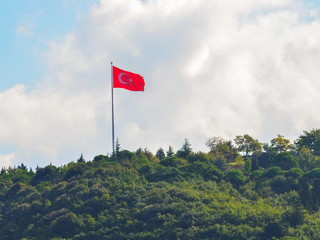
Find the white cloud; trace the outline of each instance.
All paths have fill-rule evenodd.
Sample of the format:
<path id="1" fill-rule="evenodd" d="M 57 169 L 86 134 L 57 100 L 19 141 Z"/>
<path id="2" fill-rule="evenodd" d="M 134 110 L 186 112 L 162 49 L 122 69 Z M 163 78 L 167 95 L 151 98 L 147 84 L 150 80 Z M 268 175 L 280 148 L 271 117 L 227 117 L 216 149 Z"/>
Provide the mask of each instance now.
<path id="1" fill-rule="evenodd" d="M 7 168 L 12 165 L 13 161 L 15 157 L 15 154 L 13 153 L 8 154 L 0 155 L 0 166 L 1 170 L 3 168 Z"/>
<path id="2" fill-rule="evenodd" d="M 0 93 L 0 111 L 4 113 L 0 118 L 0 142 L 8 142 L 17 147 L 19 157 L 26 153 L 34 156 L 38 154 L 49 159 L 60 159 L 65 153 L 92 157 L 111 150 L 110 60 L 117 66 L 143 75 L 146 82 L 145 93 L 139 93 L 116 89 L 115 94 L 116 133 L 123 147 L 132 150 L 142 147 L 147 147 L 154 151 L 159 147 L 166 147 L 170 144 L 179 149 L 185 138 L 189 138 L 195 150 L 205 150 L 206 137 L 219 136 L 232 139 L 237 135 L 247 133 L 263 141 L 268 141 L 279 133 L 294 139 L 305 130 L 316 128 L 320 119 L 317 90 L 320 86 L 318 79 L 320 71 L 317 65 L 320 59 L 320 25 L 318 20 L 310 20 L 310 10 L 296 0 L 271 0 L 220 1 L 206 0 L 188 1 L 150 0 L 143 2 L 136 0 L 102 0 L 100 5 L 95 5 L 80 21 L 77 27 L 61 41 L 52 41 L 46 57 L 52 72 L 43 84 L 29 92 L 21 85 Z M 64 159 L 56 162 L 67 162 L 71 159 Z"/>

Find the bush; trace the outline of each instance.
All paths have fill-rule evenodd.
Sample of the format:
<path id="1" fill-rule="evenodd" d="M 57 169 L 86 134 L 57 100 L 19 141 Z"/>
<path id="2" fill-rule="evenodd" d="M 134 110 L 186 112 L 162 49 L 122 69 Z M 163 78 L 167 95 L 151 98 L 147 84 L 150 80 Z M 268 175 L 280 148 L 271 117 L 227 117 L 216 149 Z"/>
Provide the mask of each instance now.
<path id="1" fill-rule="evenodd" d="M 276 166 L 274 167 L 269 168 L 265 171 L 264 176 L 264 177 L 271 178 L 272 178 L 278 175 L 282 174 L 282 172 L 280 168 L 281 167 Z"/>
<path id="2" fill-rule="evenodd" d="M 240 186 L 245 180 L 246 178 L 241 171 L 237 170 L 231 170 L 227 173 L 226 178 L 229 181 L 236 187 Z"/>
<path id="3" fill-rule="evenodd" d="M 176 157 L 174 156 L 170 156 L 172 157 L 167 157 L 161 160 L 160 163 L 161 164 L 164 166 L 167 166 L 176 167 L 180 165 L 186 165 L 187 163 L 187 161 L 185 159 Z"/>
<path id="4" fill-rule="evenodd" d="M 255 180 L 259 179 L 264 173 L 262 170 L 257 170 L 253 171 L 250 175 L 250 179 Z"/>
<path id="5" fill-rule="evenodd" d="M 305 176 L 312 179 L 316 178 L 320 178 L 320 168 L 316 168 L 306 173 Z"/>
<path id="6" fill-rule="evenodd" d="M 289 170 L 285 175 L 286 177 L 299 178 L 303 175 L 303 171 L 299 168 L 293 168 Z"/>
<path id="7" fill-rule="evenodd" d="M 181 172 L 182 172 L 184 177 L 191 178 L 198 176 L 204 177 L 202 178 L 205 180 L 213 180 L 217 181 L 222 179 L 223 175 L 222 171 L 213 165 L 208 163 L 200 162 L 195 162 L 193 163 L 188 165 L 180 168 Z"/>
<path id="8" fill-rule="evenodd" d="M 287 182 L 285 177 L 283 176 L 276 176 L 272 181 L 270 184 L 273 191 L 278 194 L 282 194 L 286 192 L 290 191 L 289 184 Z"/>
<path id="9" fill-rule="evenodd" d="M 279 166 L 282 170 L 289 170 L 292 168 L 297 168 L 298 166 L 298 160 L 289 153 L 287 152 L 283 152 L 278 154 L 274 157 L 273 163 L 275 166 Z"/>

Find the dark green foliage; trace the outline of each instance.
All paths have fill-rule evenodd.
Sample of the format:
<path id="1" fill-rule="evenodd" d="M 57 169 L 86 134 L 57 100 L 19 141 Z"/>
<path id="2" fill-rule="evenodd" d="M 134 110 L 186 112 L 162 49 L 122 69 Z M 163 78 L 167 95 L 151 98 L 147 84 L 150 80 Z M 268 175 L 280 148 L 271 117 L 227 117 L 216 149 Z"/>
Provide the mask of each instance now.
<path id="1" fill-rule="evenodd" d="M 315 180 L 314 178 L 312 191 L 313 205 L 313 209 L 316 211 L 318 211 L 320 206 L 320 179 L 318 178 L 316 178 Z"/>
<path id="2" fill-rule="evenodd" d="M 285 174 L 286 177 L 299 178 L 303 175 L 303 171 L 299 168 L 293 168 L 291 169 L 286 173 Z"/>
<path id="3" fill-rule="evenodd" d="M 175 167 L 182 165 L 186 165 L 187 163 L 187 161 L 185 159 L 174 156 L 170 157 L 167 157 L 161 160 L 160 163 L 161 164 L 164 166 L 168 166 Z"/>
<path id="4" fill-rule="evenodd" d="M 54 182 L 58 176 L 59 175 L 59 171 L 55 166 L 51 165 L 50 165 L 43 168 L 38 168 L 34 177 L 32 178 L 30 183 L 33 185 L 36 185 L 40 183 L 41 182 Z"/>
<path id="5" fill-rule="evenodd" d="M 282 174 L 281 168 L 277 166 L 269 168 L 265 171 L 264 176 L 267 178 L 273 178 L 278 175 Z"/>
<path id="6" fill-rule="evenodd" d="M 172 148 L 165 158 L 164 152 L 154 155 L 147 149 L 138 149 L 136 153 L 121 149 L 119 144 L 117 155 L 110 156 L 98 155 L 91 161 L 79 160 L 60 167 L 51 165 L 32 171 L 22 164 L 18 167 L 3 169 L 0 173 L 0 238 L 4 240 L 21 239 L 81 240 L 94 239 L 146 239 L 247 239 L 251 240 L 264 239 L 320 239 L 319 218 L 320 196 L 320 177 L 319 158 L 303 146 L 299 152 L 286 152 L 287 141 L 281 146 L 282 136 L 270 147 L 264 146 L 264 152 L 256 151 L 251 153 L 244 148 L 245 160 L 237 151 L 230 141 L 223 141 L 219 138 L 212 138 L 210 153 L 193 152 L 187 140 L 175 156 Z M 302 165 L 302 170 L 297 166 L 297 158 Z"/>
<path id="7" fill-rule="evenodd" d="M 220 155 L 219 155 L 215 158 L 214 163 L 214 165 L 223 172 L 225 172 L 227 170 L 228 166 L 227 162 L 224 156 Z"/>
<path id="8" fill-rule="evenodd" d="M 284 230 L 282 226 L 278 223 L 274 222 L 270 223 L 264 228 L 264 237 L 267 239 L 279 238 L 283 236 L 284 234 Z"/>
<path id="9" fill-rule="evenodd" d="M 218 181 L 222 179 L 223 175 L 223 173 L 218 168 L 211 164 L 197 161 L 198 162 L 193 162 L 193 163 L 186 166 L 180 168 L 181 173 L 182 171 L 182 176 L 189 179 L 200 177 L 207 181 L 208 180 L 213 180 Z"/>
<path id="10" fill-rule="evenodd" d="M 165 153 L 163 149 L 164 148 L 159 148 L 156 153 L 156 157 L 160 159 L 158 160 L 163 160 L 161 159 L 165 158 Z M 173 155 L 171 154 L 170 154 L 171 156 Z"/>
<path id="11" fill-rule="evenodd" d="M 311 186 L 308 183 L 308 179 L 305 177 L 301 177 L 303 178 L 299 179 L 299 194 L 302 203 L 305 208 L 305 209 L 310 210 L 312 209 L 313 202 L 311 190 Z"/>
<path id="12" fill-rule="evenodd" d="M 176 156 L 177 154 L 177 157 L 183 158 L 187 158 L 187 157 L 192 151 L 191 144 L 190 144 L 188 139 L 185 139 L 184 143 L 181 148 L 181 149 L 177 151 Z"/>
<path id="13" fill-rule="evenodd" d="M 196 153 L 190 153 L 187 157 L 187 159 L 190 163 L 198 161 L 201 162 L 209 163 L 210 162 L 210 158 L 209 157 L 206 153 L 200 152 Z"/>
<path id="14" fill-rule="evenodd" d="M 258 180 L 259 179 L 263 176 L 264 172 L 261 170 L 257 170 L 253 171 L 250 175 L 250 179 L 254 180 Z"/>
<path id="15" fill-rule="evenodd" d="M 167 152 L 167 156 L 169 157 L 174 155 L 175 154 L 172 146 L 170 145 Z"/>
<path id="16" fill-rule="evenodd" d="M 241 171 L 237 170 L 229 170 L 231 171 L 227 172 L 226 179 L 232 183 L 235 187 L 239 187 L 245 180 L 246 178 Z"/>
<path id="17" fill-rule="evenodd" d="M 283 221 L 288 223 L 289 225 L 293 227 L 297 227 L 298 225 L 302 225 L 305 221 L 306 211 L 300 206 L 296 206 L 298 207 L 294 207 L 290 208 L 284 213 L 282 217 Z"/>
<path id="18" fill-rule="evenodd" d="M 272 153 L 264 152 L 263 152 L 259 155 L 258 160 L 258 166 L 265 168 L 265 169 L 271 167 L 273 162 L 272 161 L 272 160 L 274 156 Z"/>
<path id="19" fill-rule="evenodd" d="M 273 163 L 275 166 L 279 166 L 282 170 L 288 170 L 292 168 L 297 168 L 298 166 L 298 160 L 289 153 L 287 152 L 283 152 L 278 154 L 274 157 Z"/>
<path id="20" fill-rule="evenodd" d="M 307 177 L 311 179 L 320 178 L 320 168 L 316 168 L 312 170 L 307 172 L 305 175 Z"/>
<path id="21" fill-rule="evenodd" d="M 101 162 L 105 162 L 109 160 L 110 160 L 107 156 L 101 155 L 97 155 L 99 156 L 95 156 L 93 160 L 93 162 L 99 162 L 97 163 Z"/>
<path id="22" fill-rule="evenodd" d="M 245 173 L 248 174 L 251 172 L 252 164 L 252 163 L 251 159 L 247 157 L 245 160 L 245 164 L 244 169 Z"/>
<path id="23" fill-rule="evenodd" d="M 270 184 L 273 191 L 278 194 L 282 194 L 286 192 L 290 191 L 289 184 L 287 182 L 286 178 L 283 176 L 276 176 L 271 182 Z"/>
<path id="24" fill-rule="evenodd" d="M 68 179 L 72 177 L 79 177 L 86 172 L 89 168 L 90 167 L 86 164 L 82 162 L 79 163 L 74 165 L 70 167 L 70 169 L 66 172 L 65 177 L 65 179 Z"/>
<path id="25" fill-rule="evenodd" d="M 120 154 L 120 159 L 124 160 L 128 160 L 132 159 L 135 155 L 134 153 L 127 150 L 122 150 Z"/>
<path id="26" fill-rule="evenodd" d="M 304 134 L 300 136 L 299 137 L 295 142 L 295 144 L 297 147 L 299 151 L 305 146 L 306 147 L 311 151 L 311 153 L 315 155 L 320 156 L 320 129 L 313 129 L 310 131 L 304 131 Z"/>
<path id="27" fill-rule="evenodd" d="M 78 163 L 85 162 L 85 160 L 83 156 L 83 152 L 80 157 L 77 161 Z"/>

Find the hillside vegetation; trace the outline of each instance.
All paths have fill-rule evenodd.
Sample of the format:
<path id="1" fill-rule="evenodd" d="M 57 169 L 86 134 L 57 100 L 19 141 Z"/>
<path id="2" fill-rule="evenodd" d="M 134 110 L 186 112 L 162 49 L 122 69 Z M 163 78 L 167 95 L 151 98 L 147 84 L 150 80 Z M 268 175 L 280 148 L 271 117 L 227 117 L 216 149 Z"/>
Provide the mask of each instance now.
<path id="1" fill-rule="evenodd" d="M 87 161 L 81 156 L 77 161 L 58 167 L 51 165 L 34 170 L 29 169 L 23 164 L 15 168 L 2 169 L 0 176 L 0 235 L 3 240 L 26 239 L 75 239 L 79 240 L 96 239 L 135 239 L 139 240 L 164 239 L 283 239 L 320 239 L 320 129 L 306 131 L 293 143 L 279 134 L 266 145 L 248 135 L 237 136 L 232 140 L 226 140 L 219 137 L 211 137 L 206 143 L 209 149 L 207 153 L 194 151 L 187 138 L 177 153 L 170 145 L 167 151 L 161 148 L 154 154 L 146 149 L 139 149 L 134 152 L 122 150 L 118 141 L 115 154 L 111 156 L 98 155 L 91 161 Z"/>

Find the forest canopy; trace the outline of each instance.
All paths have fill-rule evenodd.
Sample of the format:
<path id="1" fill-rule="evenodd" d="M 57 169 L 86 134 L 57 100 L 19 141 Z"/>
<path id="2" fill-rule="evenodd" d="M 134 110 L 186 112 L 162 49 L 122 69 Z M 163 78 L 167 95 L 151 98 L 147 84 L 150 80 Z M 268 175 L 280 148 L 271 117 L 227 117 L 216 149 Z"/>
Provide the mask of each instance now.
<path id="1" fill-rule="evenodd" d="M 320 218 L 319 214 L 320 200 L 320 129 L 313 129 L 305 132 L 292 143 L 283 136 L 279 134 L 268 143 L 263 143 L 248 134 L 237 136 L 233 139 L 224 139 L 218 136 L 209 138 L 206 143 L 209 152 L 194 152 L 189 140 L 185 139 L 180 149 L 176 151 L 171 146 L 159 148 L 154 154 L 146 148 L 140 148 L 135 151 L 124 150 L 118 141 L 115 153 L 109 156 L 99 155 L 88 162 L 81 153 L 78 159 L 62 166 L 50 165 L 33 170 L 22 164 L 16 167 L 2 168 L 0 175 L 0 239 L 49 239 L 53 240 L 64 239 L 220 239 L 320 239 Z"/>

